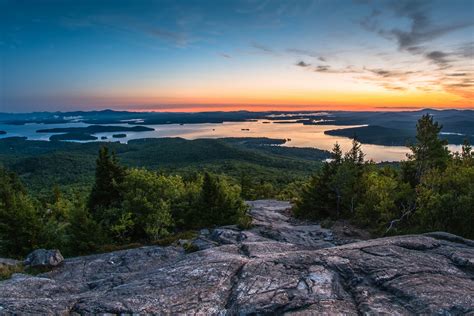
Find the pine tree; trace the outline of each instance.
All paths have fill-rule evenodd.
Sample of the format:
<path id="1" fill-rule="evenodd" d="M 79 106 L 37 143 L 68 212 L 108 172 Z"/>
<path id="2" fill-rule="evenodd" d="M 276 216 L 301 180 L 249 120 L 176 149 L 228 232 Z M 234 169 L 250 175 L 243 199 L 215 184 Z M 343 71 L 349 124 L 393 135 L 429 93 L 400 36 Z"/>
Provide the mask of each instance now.
<path id="1" fill-rule="evenodd" d="M 100 221 L 102 218 L 101 211 L 109 208 L 121 206 L 120 205 L 122 201 L 122 196 L 120 186 L 123 182 L 126 172 L 125 168 L 120 165 L 116 157 L 115 153 L 109 154 L 108 148 L 104 146 L 100 149 L 98 158 L 96 164 L 95 182 L 89 197 L 88 206 L 92 213 L 95 219 Z"/>
<path id="2" fill-rule="evenodd" d="M 0 255 L 15 257 L 24 255 L 33 249 L 39 246 L 43 227 L 40 215 L 33 199 L 30 198 L 22 184 L 16 175 L 0 168 Z"/>
<path id="3" fill-rule="evenodd" d="M 208 226 L 234 224 L 238 221 L 240 217 L 245 216 L 246 207 L 239 195 L 239 191 L 234 190 L 228 185 L 226 181 L 215 175 L 205 172 L 197 208 L 198 209 L 196 221 L 200 223 L 201 226 Z"/>
<path id="4" fill-rule="evenodd" d="M 412 153 L 407 155 L 409 161 L 403 165 L 404 178 L 414 185 L 418 184 L 422 176 L 429 170 L 433 168 L 437 168 L 441 170 L 445 169 L 450 158 L 449 152 L 447 148 L 447 141 L 439 138 L 439 134 L 443 126 L 436 122 L 434 122 L 432 116 L 428 114 L 422 116 L 417 123 L 416 130 L 417 128 L 416 143 L 410 146 Z"/>

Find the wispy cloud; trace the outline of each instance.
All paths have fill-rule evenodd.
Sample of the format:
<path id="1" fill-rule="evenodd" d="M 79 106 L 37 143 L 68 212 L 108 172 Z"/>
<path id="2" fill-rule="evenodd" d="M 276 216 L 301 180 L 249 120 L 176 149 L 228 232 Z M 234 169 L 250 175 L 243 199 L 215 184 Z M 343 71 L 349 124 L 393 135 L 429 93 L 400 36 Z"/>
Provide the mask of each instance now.
<path id="1" fill-rule="evenodd" d="M 275 54 L 275 51 L 273 49 L 261 44 L 256 42 L 252 42 L 251 45 L 254 48 L 262 52 L 269 54 Z"/>
<path id="2" fill-rule="evenodd" d="M 233 57 L 231 55 L 224 53 L 219 53 L 220 56 L 228 59 L 230 59 Z"/>
<path id="3" fill-rule="evenodd" d="M 410 52 L 419 52 L 422 44 L 442 36 L 448 33 L 474 25 L 474 21 L 461 21 L 454 23 L 442 25 L 435 24 L 430 16 L 430 2 L 426 0 L 400 0 L 396 1 L 391 1 L 385 6 L 385 10 L 394 15 L 401 18 L 410 20 L 410 26 L 408 30 L 403 30 L 399 28 L 388 29 L 383 27 L 380 19 L 383 12 L 379 9 L 373 9 L 371 13 L 360 21 L 360 25 L 364 28 L 370 31 L 375 32 L 386 38 L 395 40 L 400 50 L 406 50 Z"/>

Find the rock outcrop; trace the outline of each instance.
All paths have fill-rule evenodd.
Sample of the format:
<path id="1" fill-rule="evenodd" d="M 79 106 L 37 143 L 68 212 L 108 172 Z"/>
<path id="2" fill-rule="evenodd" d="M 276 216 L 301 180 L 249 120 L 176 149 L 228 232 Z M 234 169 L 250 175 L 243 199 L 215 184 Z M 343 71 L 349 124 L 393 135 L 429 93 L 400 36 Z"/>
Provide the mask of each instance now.
<path id="1" fill-rule="evenodd" d="M 255 227 L 247 231 L 239 231 L 234 226 L 202 231 L 196 242 L 203 250 L 186 254 L 181 247 L 146 247 L 78 258 L 66 259 L 63 264 L 50 272 L 35 276 L 20 274 L 0 283 L 0 313 L 54 313 L 58 314 L 117 313 L 159 313 L 244 314 L 248 313 L 329 314 L 438 314 L 448 315 L 474 313 L 474 242 L 447 233 L 390 237 L 343 244 L 337 235 L 319 226 L 295 222 L 287 216 L 288 203 L 273 201 L 256 201 L 251 203 Z"/>
<path id="2" fill-rule="evenodd" d="M 37 249 L 30 253 L 26 258 L 23 263 L 26 266 L 37 268 L 52 268 L 58 266 L 65 260 L 59 250 L 56 249 L 52 250 L 41 249 Z"/>

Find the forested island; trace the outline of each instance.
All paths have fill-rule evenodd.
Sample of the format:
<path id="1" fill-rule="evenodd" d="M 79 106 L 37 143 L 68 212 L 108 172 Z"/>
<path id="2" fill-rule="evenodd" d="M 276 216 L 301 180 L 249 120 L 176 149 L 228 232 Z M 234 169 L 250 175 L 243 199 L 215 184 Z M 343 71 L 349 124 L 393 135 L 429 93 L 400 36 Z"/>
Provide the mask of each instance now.
<path id="1" fill-rule="evenodd" d="M 416 140 L 416 130 L 411 128 L 402 129 L 370 125 L 368 126 L 356 127 L 325 131 L 325 134 L 335 136 L 342 136 L 358 140 L 363 143 L 390 146 L 405 146 L 414 143 Z M 474 135 L 466 135 L 458 133 L 445 133 L 440 135 L 440 139 L 445 139 L 448 143 L 457 144 L 462 144 L 467 139 L 471 144 L 474 140 Z"/>

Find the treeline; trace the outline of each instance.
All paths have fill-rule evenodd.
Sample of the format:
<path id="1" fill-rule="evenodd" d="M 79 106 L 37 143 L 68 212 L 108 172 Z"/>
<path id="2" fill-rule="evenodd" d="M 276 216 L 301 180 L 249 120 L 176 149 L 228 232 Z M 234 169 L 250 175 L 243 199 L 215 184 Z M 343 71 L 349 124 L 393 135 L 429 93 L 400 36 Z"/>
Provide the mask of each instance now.
<path id="1" fill-rule="evenodd" d="M 128 244 L 158 243 L 191 230 L 219 225 L 236 224 L 243 226 L 250 226 L 250 219 L 246 213 L 247 208 L 240 196 L 240 188 L 227 182 L 223 177 L 208 173 L 196 173 L 185 179 L 180 176 L 165 175 L 143 169 L 127 168 L 120 164 L 114 153 L 110 153 L 106 146 L 100 150 L 97 160 L 94 186 L 88 196 L 78 194 L 73 197 L 65 197 L 57 187 L 48 199 L 40 199 L 30 196 L 16 175 L 0 168 L 0 255 L 11 257 L 22 257 L 34 248 L 58 248 L 67 256 L 93 253 L 116 248 Z"/>
<path id="2" fill-rule="evenodd" d="M 302 218 L 319 219 L 346 219 L 369 229 L 377 235 L 426 232 L 431 231 L 445 231 L 474 239 L 474 157 L 470 146 L 466 140 L 460 153 L 451 153 L 447 148 L 447 142 L 438 138 L 442 127 L 428 115 L 424 115 L 417 123 L 416 143 L 410 146 L 411 152 L 398 168 L 387 166 L 381 168 L 373 163 L 365 160 L 359 143 L 355 140 L 350 151 L 344 154 L 336 143 L 332 152 L 332 158 L 305 186 L 296 203 L 293 214 Z"/>

